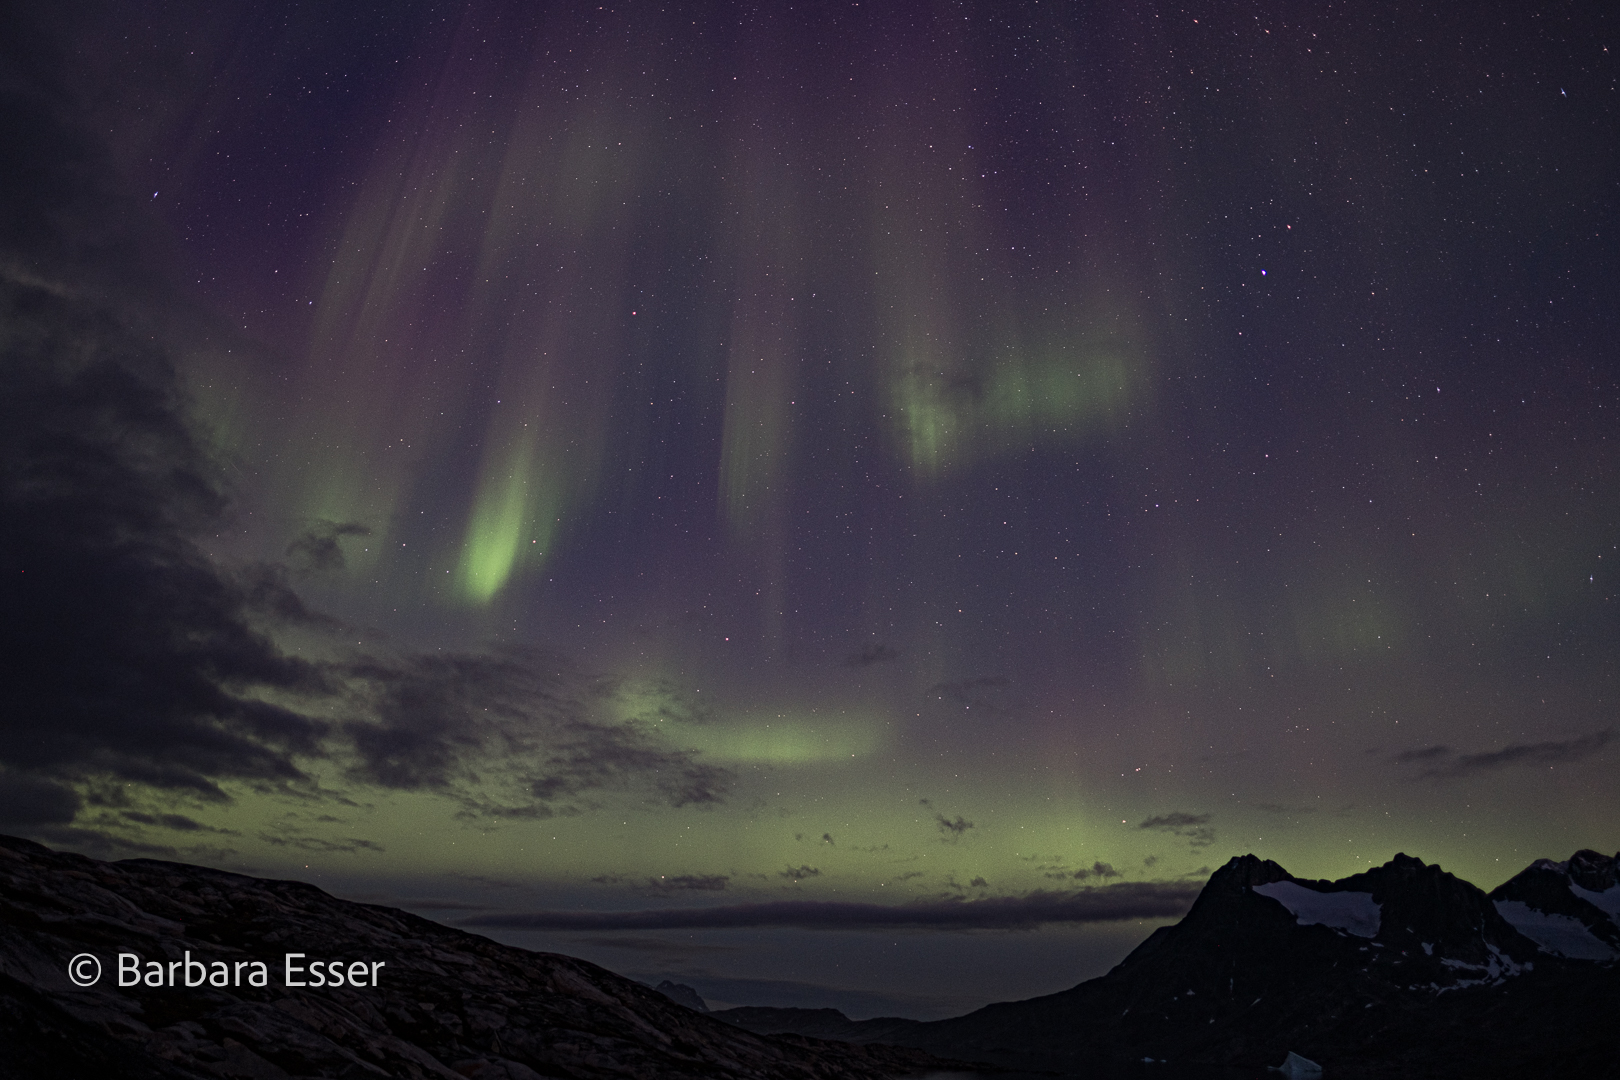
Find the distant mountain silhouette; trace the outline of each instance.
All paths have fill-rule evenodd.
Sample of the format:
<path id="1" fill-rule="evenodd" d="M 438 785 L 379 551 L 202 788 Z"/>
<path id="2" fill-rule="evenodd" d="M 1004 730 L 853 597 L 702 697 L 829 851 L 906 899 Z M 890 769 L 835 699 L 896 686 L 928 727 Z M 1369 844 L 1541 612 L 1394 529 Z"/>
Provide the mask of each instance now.
<path id="1" fill-rule="evenodd" d="M 827 1043 L 795 1035 L 759 1036 L 684 1007 L 658 991 L 581 960 L 509 947 L 393 909 L 339 900 L 306 883 L 265 880 L 154 859 L 104 862 L 54 851 L 28 841 L 0 836 L 0 1078 L 7 1080 L 189 1080 L 389 1077 L 443 1080 L 536 1080 L 540 1077 L 654 1080 L 872 1080 L 960 1066 L 912 1049 Z M 78 988 L 69 979 L 70 961 L 84 953 L 100 964 L 94 986 Z M 326 986 L 287 987 L 286 953 L 297 953 L 295 981 Z M 120 975 L 119 952 L 142 958 Z M 253 986 L 254 961 L 264 964 L 264 986 Z M 93 975 L 94 964 L 81 958 L 75 971 Z M 335 960 L 346 985 L 332 987 Z"/>
<path id="2" fill-rule="evenodd" d="M 834 1010 L 739 1008 L 713 1014 L 757 1033 L 793 1032 L 824 1039 L 907 1045 L 1012 1067 L 1082 1073 L 1107 1062 L 1154 1060 L 1186 1064 L 1276 1066 L 1292 1051 L 1322 1065 L 1332 1077 L 1615 1076 L 1620 1049 L 1620 895 L 1616 858 L 1582 850 L 1566 863 L 1538 862 L 1488 896 L 1464 880 L 1402 853 L 1381 867 L 1334 882 L 1296 879 L 1277 864 L 1251 855 L 1233 859 L 1213 875 L 1185 919 L 1156 931 L 1110 973 L 1057 994 L 982 1008 L 963 1017 L 927 1023 L 891 1018 L 852 1022 Z"/>
<path id="3" fill-rule="evenodd" d="M 694 988 L 668 980 L 663 980 L 653 988 L 674 1001 L 686 1007 L 702 1013 L 711 1012 L 706 1003 Z"/>

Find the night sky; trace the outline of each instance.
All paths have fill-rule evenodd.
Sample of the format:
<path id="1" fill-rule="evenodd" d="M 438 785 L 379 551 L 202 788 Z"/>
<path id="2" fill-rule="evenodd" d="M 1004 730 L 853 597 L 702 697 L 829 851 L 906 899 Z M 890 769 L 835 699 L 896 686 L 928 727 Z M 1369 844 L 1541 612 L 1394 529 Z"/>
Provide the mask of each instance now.
<path id="1" fill-rule="evenodd" d="M 1489 889 L 1537 858 L 1620 846 L 1620 21 L 1607 4 L 827 4 L 233 3 L 22 3 L 0 25 L 0 417 L 6 676 L 0 732 L 0 829 L 103 857 L 156 856 L 303 880 L 654 980 L 673 976 L 719 1003 L 820 1005 L 928 1018 L 1074 985 L 1183 912 L 1212 867 L 1251 851 L 1304 876 L 1339 877 L 1407 851 Z"/>

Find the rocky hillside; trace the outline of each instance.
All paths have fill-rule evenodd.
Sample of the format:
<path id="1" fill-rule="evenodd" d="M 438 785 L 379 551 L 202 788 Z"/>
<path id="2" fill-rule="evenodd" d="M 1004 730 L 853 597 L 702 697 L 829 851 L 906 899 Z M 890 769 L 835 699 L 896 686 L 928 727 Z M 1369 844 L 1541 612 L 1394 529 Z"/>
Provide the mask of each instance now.
<path id="1" fill-rule="evenodd" d="M 657 991 L 580 960 L 509 947 L 393 909 L 342 901 L 304 883 L 266 880 L 152 860 L 103 862 L 53 851 L 27 841 L 0 836 L 0 1076 L 9 1080 L 199 1080 L 307 1077 L 531 1080 L 535 1077 L 871 1080 L 940 1068 L 947 1064 L 918 1051 L 756 1035 L 681 1006 Z M 96 958 L 101 977 L 87 988 L 69 981 L 70 962 L 82 953 Z M 81 958 L 72 973 L 88 978 L 96 965 Z"/>
<path id="2" fill-rule="evenodd" d="M 990 1006 L 963 1017 L 928 1023 L 891 1019 L 851 1022 L 832 1010 L 731 1009 L 715 1014 L 754 1031 L 794 1031 L 823 1038 L 896 1043 L 1021 1067 L 1080 1071 L 1097 1062 L 1143 1060 L 1246 1066 L 1277 1065 L 1291 1050 L 1322 1064 L 1334 1077 L 1489 1077 L 1611 1074 L 1620 1051 L 1620 968 L 1601 959 L 1576 959 L 1575 928 L 1596 946 L 1609 940 L 1600 920 L 1620 891 L 1610 893 L 1615 860 L 1584 851 L 1566 864 L 1550 863 L 1500 898 L 1404 854 L 1376 869 L 1334 882 L 1296 879 L 1275 863 L 1248 856 L 1232 860 L 1213 875 L 1188 915 L 1177 925 L 1158 930 L 1109 974 L 1052 996 Z M 1548 924 L 1564 929 L 1563 949 L 1545 947 L 1513 924 Z"/>

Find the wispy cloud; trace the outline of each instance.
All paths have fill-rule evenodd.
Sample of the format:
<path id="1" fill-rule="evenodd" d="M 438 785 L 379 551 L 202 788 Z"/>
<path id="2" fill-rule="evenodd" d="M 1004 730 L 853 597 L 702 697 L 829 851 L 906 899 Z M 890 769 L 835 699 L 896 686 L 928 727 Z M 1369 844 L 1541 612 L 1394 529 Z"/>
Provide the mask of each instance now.
<path id="1" fill-rule="evenodd" d="M 1547 766 L 1576 762 L 1592 757 L 1608 746 L 1614 738 L 1611 728 L 1570 739 L 1506 745 L 1499 750 L 1462 754 L 1442 744 L 1397 753 L 1393 759 L 1397 764 L 1423 764 L 1416 778 L 1436 780 L 1462 778 L 1518 766 Z"/>
<path id="2" fill-rule="evenodd" d="M 937 930 L 1022 929 L 1049 923 L 1092 923 L 1141 918 L 1173 918 L 1185 914 L 1202 886 L 1194 882 L 1117 883 L 1071 891 L 1038 890 L 1022 896 L 959 900 L 932 900 L 897 906 L 837 901 L 778 901 L 700 908 L 663 909 L 634 912 L 543 911 L 485 915 L 463 921 L 463 925 L 507 929 L 602 931 L 759 927 L 792 927 L 804 929 L 933 929 Z"/>
<path id="3" fill-rule="evenodd" d="M 648 879 L 647 884 L 650 890 L 661 893 L 686 891 L 693 892 L 714 892 L 725 891 L 731 879 L 726 875 L 672 875 Z"/>
<path id="4" fill-rule="evenodd" d="M 983 712 L 997 712 L 1008 711 L 1013 705 L 1008 692 L 1011 680 L 1002 676 L 983 676 L 936 683 L 926 692 L 928 696 L 960 705 L 968 709 L 977 709 Z"/>
<path id="5" fill-rule="evenodd" d="M 1255 808 L 1266 813 L 1285 816 L 1297 816 L 1311 814 L 1316 812 L 1316 808 L 1308 806 L 1296 806 L 1267 802 L 1254 803 Z"/>
<path id="6" fill-rule="evenodd" d="M 626 886 L 635 890 L 663 894 L 679 892 L 717 892 L 726 890 L 731 879 L 728 875 L 666 875 L 642 877 L 632 877 L 615 874 L 597 875 L 590 879 L 592 883 L 603 885 Z"/>
<path id="7" fill-rule="evenodd" d="M 291 566 L 296 570 L 308 573 L 322 573 L 342 570 L 345 566 L 345 558 L 340 542 L 345 537 L 365 537 L 373 534 L 370 527 L 360 523 L 319 520 L 314 522 L 286 546 L 285 553 Z"/>
<path id="8" fill-rule="evenodd" d="M 365 657 L 341 668 L 351 693 L 374 719 L 345 728 L 359 757 L 349 772 L 353 779 L 395 789 L 437 791 L 460 799 L 469 815 L 487 818 L 546 817 L 576 797 L 594 792 L 639 790 L 672 807 L 720 803 L 733 780 L 729 770 L 703 762 L 699 753 L 670 746 L 647 724 L 610 722 L 602 716 L 616 689 L 575 669 L 565 658 L 541 650 L 512 648 L 480 653 Z"/>
<path id="9" fill-rule="evenodd" d="M 1453 754 L 1450 748 L 1444 745 L 1432 745 L 1427 747 L 1408 750 L 1395 754 L 1393 760 L 1397 763 L 1402 764 L 1432 761 L 1449 757 Z"/>
<path id="10" fill-rule="evenodd" d="M 259 839 L 274 846 L 292 847 L 303 850 L 327 854 L 334 853 L 351 853 L 364 850 L 379 853 L 385 850 L 383 846 L 373 841 L 360 838 L 344 838 L 332 839 L 304 836 L 280 836 L 272 834 L 261 834 Z"/>
<path id="11" fill-rule="evenodd" d="M 1093 877 L 1103 880 L 1121 877 L 1121 872 L 1117 871 L 1111 864 L 1100 861 L 1095 861 L 1091 867 L 1078 869 L 1071 876 L 1077 880 L 1084 880 Z"/>
<path id="12" fill-rule="evenodd" d="M 171 813 L 153 814 L 137 811 L 127 810 L 121 812 L 119 816 L 127 820 L 142 824 L 170 829 L 182 832 L 209 832 L 236 835 L 234 830 L 217 828 L 200 823 L 185 815 Z"/>
<path id="13" fill-rule="evenodd" d="M 1177 811 L 1162 815 L 1152 816 L 1139 823 L 1138 829 L 1167 832 L 1187 840 L 1191 848 L 1202 848 L 1212 845 L 1216 838 L 1214 829 L 1210 824 L 1214 816 L 1208 813 L 1196 814 Z"/>
<path id="14" fill-rule="evenodd" d="M 860 651 L 846 656 L 842 662 L 843 666 L 853 668 L 865 668 L 878 664 L 895 662 L 901 654 L 896 650 L 882 643 L 878 643 Z"/>

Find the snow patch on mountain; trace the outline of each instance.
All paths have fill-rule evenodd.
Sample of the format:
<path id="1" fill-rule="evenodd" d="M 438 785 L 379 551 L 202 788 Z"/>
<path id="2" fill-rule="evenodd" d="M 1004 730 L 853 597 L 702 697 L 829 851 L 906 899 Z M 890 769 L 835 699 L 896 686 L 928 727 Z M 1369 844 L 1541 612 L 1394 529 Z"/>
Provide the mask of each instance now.
<path id="1" fill-rule="evenodd" d="M 1369 892 L 1320 892 L 1290 881 L 1279 881 L 1253 887 L 1253 891 L 1278 902 L 1293 914 L 1300 925 L 1321 924 L 1359 937 L 1372 938 L 1377 934 L 1381 921 L 1381 908 Z"/>
<path id="2" fill-rule="evenodd" d="M 1495 946 L 1486 942 L 1490 955 L 1485 965 L 1451 958 L 1442 958 L 1441 963 L 1456 974 L 1456 981 L 1450 986 L 1430 985 L 1440 994 L 1452 990 L 1485 985 L 1500 985 L 1508 978 L 1533 970 L 1532 963 L 1519 964 Z M 1470 979 L 1467 975 L 1477 976 Z"/>
<path id="3" fill-rule="evenodd" d="M 1605 912 L 1611 920 L 1620 926 L 1620 884 L 1601 892 L 1591 891 L 1571 882 L 1570 889 L 1573 894 Z"/>
<path id="4" fill-rule="evenodd" d="M 1572 959 L 1595 960 L 1611 960 L 1617 955 L 1611 947 L 1593 935 L 1581 921 L 1571 916 L 1547 913 L 1530 907 L 1522 901 L 1494 901 L 1498 913 L 1520 933 L 1534 942 L 1544 951 Z M 1587 893 L 1587 897 L 1608 895 L 1591 893 L 1572 886 L 1576 894 Z M 1609 893 L 1620 891 L 1612 888 Z"/>

